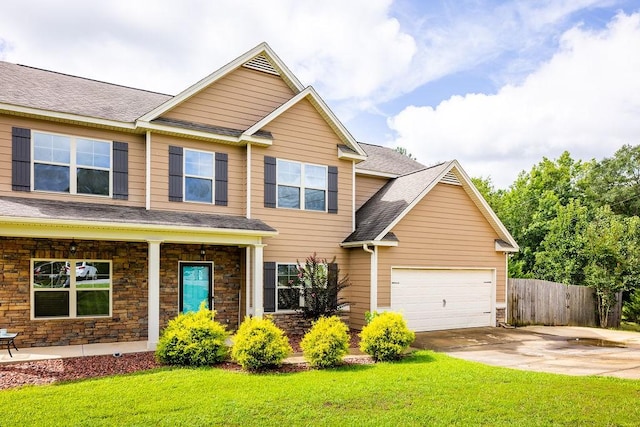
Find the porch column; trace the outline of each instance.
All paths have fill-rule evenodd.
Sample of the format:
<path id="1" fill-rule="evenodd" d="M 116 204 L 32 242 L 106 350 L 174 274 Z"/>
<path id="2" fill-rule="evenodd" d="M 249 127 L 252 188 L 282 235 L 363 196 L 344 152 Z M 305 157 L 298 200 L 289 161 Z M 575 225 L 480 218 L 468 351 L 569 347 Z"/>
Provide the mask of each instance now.
<path id="1" fill-rule="evenodd" d="M 160 241 L 148 241 L 148 343 L 147 345 L 149 350 L 155 350 L 159 339 L 160 311 Z"/>
<path id="2" fill-rule="evenodd" d="M 263 284 L 263 249 L 264 245 L 255 245 L 250 248 L 252 253 L 251 260 L 252 277 L 251 284 L 253 291 L 253 313 L 257 318 L 262 318 L 264 313 Z"/>

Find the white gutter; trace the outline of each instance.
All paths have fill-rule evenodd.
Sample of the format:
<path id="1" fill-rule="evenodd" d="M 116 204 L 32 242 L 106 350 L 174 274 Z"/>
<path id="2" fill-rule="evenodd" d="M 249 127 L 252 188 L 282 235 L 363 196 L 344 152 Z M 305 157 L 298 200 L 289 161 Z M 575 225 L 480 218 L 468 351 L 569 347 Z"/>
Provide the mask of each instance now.
<path id="1" fill-rule="evenodd" d="M 375 245 L 373 250 L 369 249 L 365 243 L 361 246 L 363 250 L 371 254 L 370 267 L 370 307 L 369 311 L 372 312 L 377 310 L 378 275 L 377 272 L 377 248 Z"/>
<path id="2" fill-rule="evenodd" d="M 146 146 L 145 148 L 146 152 L 146 163 L 145 180 L 146 178 L 145 187 L 145 204 L 146 210 L 151 210 L 151 132 L 147 130 L 145 142 Z"/>
<path id="3" fill-rule="evenodd" d="M 246 218 L 251 219 L 251 182 L 252 176 L 251 172 L 252 164 L 252 155 L 251 144 L 248 143 L 246 147 L 247 147 L 247 161 L 246 170 L 247 168 L 246 178 L 247 182 L 246 187 Z"/>

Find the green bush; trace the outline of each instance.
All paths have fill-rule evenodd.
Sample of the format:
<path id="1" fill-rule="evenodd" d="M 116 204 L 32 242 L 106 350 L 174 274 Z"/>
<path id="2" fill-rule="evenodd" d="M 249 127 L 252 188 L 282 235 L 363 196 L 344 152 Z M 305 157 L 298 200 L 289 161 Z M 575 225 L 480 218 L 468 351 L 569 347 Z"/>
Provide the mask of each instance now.
<path id="1" fill-rule="evenodd" d="M 312 328 L 306 333 L 301 342 L 301 347 L 305 358 L 313 368 L 325 368 L 334 366 L 341 362 L 343 356 L 348 353 L 350 339 L 347 325 L 336 316 L 322 317 L 313 323 Z"/>
<path id="2" fill-rule="evenodd" d="M 360 334 L 360 349 L 371 356 L 376 361 L 389 361 L 399 359 L 401 355 L 415 339 L 415 333 L 408 329 L 406 322 L 401 314 L 392 312 L 384 312 L 376 315 L 362 330 Z"/>
<path id="3" fill-rule="evenodd" d="M 216 312 L 206 309 L 203 304 L 198 311 L 180 314 L 175 318 L 169 321 L 167 328 L 161 333 L 155 355 L 158 361 L 165 364 L 187 366 L 202 366 L 215 364 L 225 360 L 228 354 L 228 347 L 225 342 L 229 335 L 224 326 L 213 320 Z"/>
<path id="4" fill-rule="evenodd" d="M 234 343 L 232 347 L 231 354 L 232 359 L 238 363 L 243 369 L 251 371 L 256 371 L 281 365 L 282 362 L 292 351 L 289 341 L 282 330 L 275 325 L 270 319 L 263 319 L 246 317 L 240 326 L 236 334 L 233 338 Z"/>

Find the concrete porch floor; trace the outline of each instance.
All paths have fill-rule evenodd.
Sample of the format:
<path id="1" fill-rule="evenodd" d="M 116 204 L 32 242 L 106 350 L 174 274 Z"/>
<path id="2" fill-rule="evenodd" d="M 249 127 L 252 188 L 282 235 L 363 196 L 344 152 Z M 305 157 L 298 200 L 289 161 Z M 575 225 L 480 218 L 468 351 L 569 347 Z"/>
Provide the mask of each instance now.
<path id="1" fill-rule="evenodd" d="M 86 356 L 109 355 L 117 353 L 123 354 L 128 353 L 145 352 L 150 351 L 147 346 L 147 341 L 136 341 L 134 342 L 122 342 L 58 346 L 22 348 L 18 345 L 18 352 L 11 346 L 11 353 L 14 357 L 10 357 L 5 344 L 0 349 L 0 364 L 29 362 L 43 360 L 57 359 Z"/>

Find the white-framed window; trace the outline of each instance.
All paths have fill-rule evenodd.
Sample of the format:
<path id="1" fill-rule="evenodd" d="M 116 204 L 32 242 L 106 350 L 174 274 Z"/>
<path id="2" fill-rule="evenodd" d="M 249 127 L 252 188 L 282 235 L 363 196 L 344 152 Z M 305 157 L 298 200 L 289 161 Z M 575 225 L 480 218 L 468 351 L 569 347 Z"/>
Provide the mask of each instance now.
<path id="1" fill-rule="evenodd" d="M 277 206 L 281 208 L 287 208 L 320 211 L 326 211 L 327 207 L 327 176 L 328 170 L 327 166 L 289 161 L 277 159 Z"/>
<path id="2" fill-rule="evenodd" d="M 300 291 L 304 285 L 299 276 L 299 271 L 296 263 L 276 263 L 276 311 L 292 311 L 304 306 L 305 302 L 304 294 Z M 328 264 L 318 264 L 319 273 L 320 277 L 327 278 L 328 268 Z M 311 285 L 307 283 L 307 288 Z"/>
<path id="3" fill-rule="evenodd" d="M 37 259 L 31 259 L 31 319 L 81 318 L 96 317 L 110 317 L 112 313 L 112 261 L 102 260 Z"/>
<path id="4" fill-rule="evenodd" d="M 189 149 L 184 149 L 184 200 L 192 202 L 213 203 L 214 199 L 214 191 L 215 173 L 214 169 L 215 163 L 215 153 Z"/>
<path id="5" fill-rule="evenodd" d="M 301 299 L 300 286 L 298 276 L 297 264 L 278 263 L 276 273 L 276 311 L 286 311 L 298 309 L 301 305 Z"/>
<path id="6" fill-rule="evenodd" d="M 32 135 L 32 177 L 32 188 L 36 191 L 60 192 L 74 194 L 84 194 L 104 196 L 111 196 L 112 168 L 112 141 L 102 141 L 93 139 L 34 131 Z"/>

